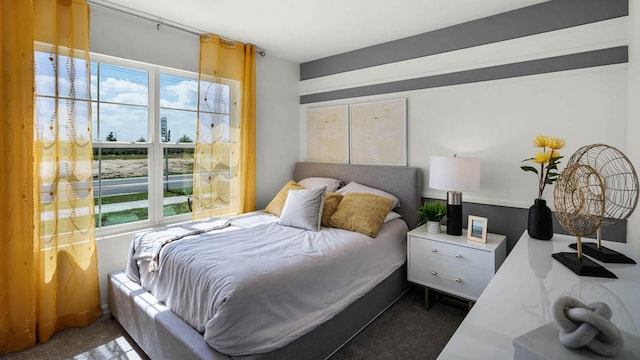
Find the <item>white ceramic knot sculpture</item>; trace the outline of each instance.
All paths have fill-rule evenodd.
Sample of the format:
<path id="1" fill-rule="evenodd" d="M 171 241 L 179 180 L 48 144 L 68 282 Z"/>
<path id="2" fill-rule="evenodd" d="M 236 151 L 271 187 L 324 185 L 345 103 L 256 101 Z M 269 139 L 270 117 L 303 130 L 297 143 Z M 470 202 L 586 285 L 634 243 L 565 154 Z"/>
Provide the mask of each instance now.
<path id="1" fill-rule="evenodd" d="M 561 328 L 559 335 L 559 339 L 562 344 L 570 348 L 577 348 L 585 346 L 592 351 L 602 356 L 613 357 L 618 355 L 623 349 L 623 342 L 622 335 L 617 327 L 609 320 L 612 316 L 612 312 L 610 308 L 606 303 L 598 302 L 586 305 L 576 298 L 569 296 L 558 297 L 552 308 L 554 318 Z"/>

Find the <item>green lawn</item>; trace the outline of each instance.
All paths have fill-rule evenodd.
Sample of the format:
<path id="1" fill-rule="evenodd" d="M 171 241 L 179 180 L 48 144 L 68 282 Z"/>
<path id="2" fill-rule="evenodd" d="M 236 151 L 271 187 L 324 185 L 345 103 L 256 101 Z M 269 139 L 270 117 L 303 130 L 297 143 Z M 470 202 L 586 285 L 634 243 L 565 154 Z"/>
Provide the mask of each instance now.
<path id="1" fill-rule="evenodd" d="M 102 227 L 126 223 L 148 219 L 148 208 L 135 208 L 126 210 L 104 213 L 102 215 Z M 123 203 L 148 199 L 148 192 L 131 194 L 102 197 L 102 205 L 110 204 Z M 163 207 L 163 212 L 164 216 L 168 216 L 187 213 L 191 212 L 186 201 L 180 203 L 165 205 Z M 187 195 L 182 193 L 168 192 L 164 191 L 164 198 L 169 197 Z M 99 224 L 98 218 L 101 214 L 96 214 L 96 225 Z M 95 203 L 98 204 L 98 198 L 95 198 Z"/>
<path id="2" fill-rule="evenodd" d="M 104 205 L 135 201 L 144 200 L 148 200 L 148 192 L 142 193 L 137 193 L 121 195 L 107 196 L 102 197 L 102 204 Z M 170 191 L 164 191 L 164 197 L 170 197 L 177 196 L 190 195 L 192 194 L 181 191 L 175 190 Z M 95 197 L 94 200 L 95 205 L 98 205 L 99 198 Z"/>

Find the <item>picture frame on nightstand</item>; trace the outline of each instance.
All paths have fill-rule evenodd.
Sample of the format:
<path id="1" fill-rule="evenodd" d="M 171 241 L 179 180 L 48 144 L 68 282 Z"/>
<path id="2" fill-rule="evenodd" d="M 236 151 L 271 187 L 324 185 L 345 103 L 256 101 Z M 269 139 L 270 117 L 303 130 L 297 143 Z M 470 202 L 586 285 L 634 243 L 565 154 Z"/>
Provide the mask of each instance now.
<path id="1" fill-rule="evenodd" d="M 487 218 L 471 215 L 469 215 L 468 220 L 467 238 L 470 240 L 483 243 L 487 243 L 487 228 L 488 220 Z"/>

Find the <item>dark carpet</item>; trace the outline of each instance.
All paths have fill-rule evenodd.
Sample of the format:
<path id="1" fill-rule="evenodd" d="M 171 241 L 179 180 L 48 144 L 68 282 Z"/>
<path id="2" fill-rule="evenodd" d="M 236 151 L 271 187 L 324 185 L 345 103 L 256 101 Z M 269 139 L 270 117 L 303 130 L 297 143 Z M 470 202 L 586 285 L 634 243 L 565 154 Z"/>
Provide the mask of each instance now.
<path id="1" fill-rule="evenodd" d="M 436 359 L 439 354 L 467 314 L 467 303 L 445 296 L 438 296 L 438 301 L 431 300 L 431 308 L 428 312 L 424 310 L 424 290 L 419 287 L 413 287 L 391 307 L 329 359 L 333 360 L 354 359 L 421 359 L 425 360 Z M 431 290 L 430 295 L 436 295 Z"/>
<path id="2" fill-rule="evenodd" d="M 423 307 L 424 301 L 422 288 L 412 287 L 408 292 L 384 313 L 330 358 L 331 360 L 358 359 L 374 360 L 379 359 L 436 359 L 467 313 L 467 305 L 449 297 L 442 297 L 432 305 L 431 311 L 425 311 Z M 24 359 L 77 359 L 81 360 L 124 359 L 148 359 L 115 320 L 111 320 L 107 314 L 86 328 L 67 329 L 57 333 L 45 344 L 41 344 L 21 352 L 0 355 L 3 360 Z"/>

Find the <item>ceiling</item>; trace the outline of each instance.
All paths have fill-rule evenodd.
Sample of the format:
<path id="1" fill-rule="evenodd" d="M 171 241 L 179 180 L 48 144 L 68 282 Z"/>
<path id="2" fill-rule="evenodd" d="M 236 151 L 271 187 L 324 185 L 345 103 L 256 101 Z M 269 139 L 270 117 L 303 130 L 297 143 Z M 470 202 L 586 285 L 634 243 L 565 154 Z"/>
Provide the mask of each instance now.
<path id="1" fill-rule="evenodd" d="M 338 0 L 122 0 L 89 0 L 90 3 L 101 4 L 139 14 L 157 21 L 175 24 L 198 31 L 215 33 L 223 37 L 254 44 L 273 56 L 294 62 L 300 63 L 426 32 L 543 2 L 548 0 Z"/>

